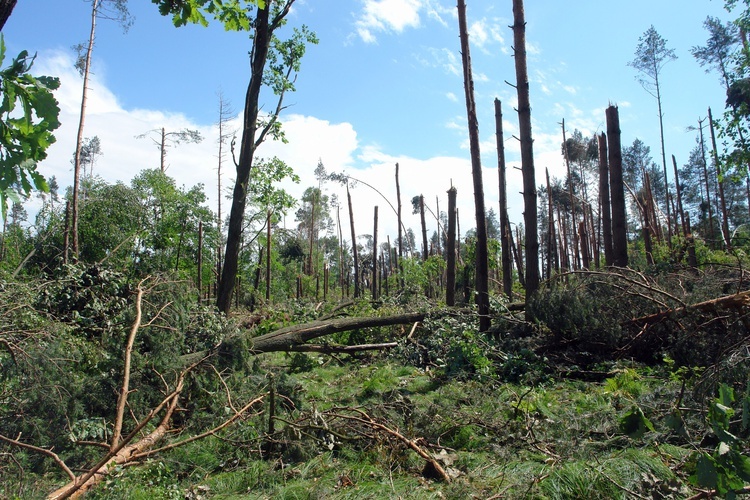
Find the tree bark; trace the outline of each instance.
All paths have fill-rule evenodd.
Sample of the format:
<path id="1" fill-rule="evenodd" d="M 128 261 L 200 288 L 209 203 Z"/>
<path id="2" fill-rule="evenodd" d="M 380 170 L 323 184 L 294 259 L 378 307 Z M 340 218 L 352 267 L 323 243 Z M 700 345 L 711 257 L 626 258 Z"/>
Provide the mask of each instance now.
<path id="1" fill-rule="evenodd" d="M 354 298 L 360 298 L 360 287 L 359 264 L 354 221 L 353 214 L 353 208 L 352 201 L 348 185 L 348 182 L 346 188 L 349 212 L 352 243 L 352 250 L 354 269 Z"/>
<path id="2" fill-rule="evenodd" d="M 526 302 L 539 287 L 539 249 L 537 219 L 537 198 L 534 161 L 528 74 L 526 58 L 525 17 L 523 0 L 513 0 L 513 6 L 514 20 L 513 29 L 518 102 L 519 128 L 521 147 L 521 158 L 523 182 L 526 270 Z"/>
<path id="3" fill-rule="evenodd" d="M 728 213 L 726 207 L 726 203 L 723 184 L 723 180 L 720 175 L 720 163 L 717 148 L 711 109 L 708 107 L 708 113 L 710 132 L 712 144 L 713 157 L 714 159 L 718 186 L 720 207 L 722 214 L 721 228 L 726 250 L 730 252 L 732 248 L 728 222 Z"/>
<path id="4" fill-rule="evenodd" d="M 378 206 L 374 206 L 374 211 L 373 241 L 372 258 L 372 299 L 377 301 L 378 297 L 378 250 L 377 246 L 378 240 L 377 241 L 378 223 Z"/>
<path id="5" fill-rule="evenodd" d="M 508 214 L 506 172 L 506 168 L 502 120 L 502 107 L 501 102 L 497 97 L 494 101 L 495 113 L 496 138 L 498 161 L 499 193 L 499 208 L 500 230 L 501 258 L 503 289 L 504 294 L 510 299 L 512 299 L 512 258 L 511 253 Z"/>
<path id="6" fill-rule="evenodd" d="M 5 24 L 12 13 L 18 0 L 0 0 L 0 30 L 2 30 Z"/>
<path id="7" fill-rule="evenodd" d="M 571 209 L 571 214 L 573 237 L 573 258 L 571 263 L 573 270 L 580 268 L 579 236 L 578 235 L 577 228 L 578 224 L 576 214 L 576 200 L 573 188 L 573 179 L 571 173 L 569 157 L 567 145 L 565 123 L 563 118 L 561 125 L 563 138 L 563 153 L 567 171 L 568 179 L 568 192 Z"/>
<path id="8" fill-rule="evenodd" d="M 79 255 L 79 243 L 78 232 L 79 210 L 80 175 L 81 165 L 81 152 L 83 144 L 83 135 L 88 93 L 88 86 L 90 71 L 91 59 L 95 37 L 98 8 L 100 4 L 100 0 L 93 0 L 92 3 L 90 33 L 84 63 L 82 96 L 74 159 L 74 177 L 72 199 L 72 221 L 71 226 L 73 255 L 77 259 Z"/>
<path id="9" fill-rule="evenodd" d="M 448 228 L 446 258 L 446 305 L 451 306 L 455 305 L 456 266 L 456 206 L 457 190 L 453 185 L 448 191 Z"/>
<path id="10" fill-rule="evenodd" d="M 422 250 L 423 257 L 423 261 L 426 261 L 429 255 L 429 252 L 427 234 L 425 217 L 424 200 L 424 196 L 420 194 L 419 201 L 419 205 L 421 228 L 422 233 L 423 251 Z"/>
<path id="11" fill-rule="evenodd" d="M 618 107 L 611 105 L 606 110 L 606 115 L 608 146 L 608 156 L 610 172 L 610 185 L 612 212 L 612 232 L 613 254 L 612 265 L 619 267 L 628 267 L 627 242 L 627 225 L 623 178 L 622 173 L 622 156 Z"/>
<path id="12" fill-rule="evenodd" d="M 396 181 L 397 205 L 398 241 L 398 259 L 399 281 L 400 287 L 403 288 L 403 266 L 402 262 L 403 256 L 403 244 L 402 221 L 402 210 L 401 195 L 399 177 L 399 164 L 396 163 L 395 177 Z"/>
<path id="13" fill-rule="evenodd" d="M 470 144 L 470 151 L 474 192 L 477 244 L 476 242 L 476 274 L 475 278 L 476 300 L 479 316 L 479 331 L 484 332 L 488 330 L 491 324 L 489 312 L 488 241 L 487 243 L 486 212 L 485 208 L 478 123 L 474 95 L 474 89 L 468 33 L 466 18 L 466 8 L 464 0 L 458 0 L 458 13 L 465 93 Z"/>
<path id="14" fill-rule="evenodd" d="M 597 136 L 599 156 L 599 190 L 601 205 L 601 229 L 604 248 L 605 262 L 607 266 L 613 266 L 613 252 L 612 229 L 610 195 L 609 168 L 607 156 L 607 139 L 605 133 L 603 132 Z"/>

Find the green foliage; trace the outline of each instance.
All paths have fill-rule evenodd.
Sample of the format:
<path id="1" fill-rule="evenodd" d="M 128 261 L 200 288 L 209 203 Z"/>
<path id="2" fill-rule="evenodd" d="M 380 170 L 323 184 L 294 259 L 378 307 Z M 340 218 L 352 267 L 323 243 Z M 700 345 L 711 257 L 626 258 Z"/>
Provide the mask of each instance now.
<path id="1" fill-rule="evenodd" d="M 222 1 L 210 0 L 152 0 L 152 3 L 157 4 L 161 15 L 171 15 L 173 23 L 176 27 L 192 24 L 208 25 L 207 14 L 221 22 L 228 31 L 249 30 L 251 21 L 248 14 L 254 4 L 261 8 L 265 8 L 265 0 L 226 0 Z"/>
<path id="2" fill-rule="evenodd" d="M 620 430 L 625 434 L 634 439 L 639 439 L 648 431 L 654 432 L 655 430 L 653 425 L 649 419 L 645 415 L 640 407 L 634 405 L 633 407 L 620 418 Z"/>
<path id="3" fill-rule="evenodd" d="M 719 388 L 718 396 L 709 406 L 707 420 L 718 441 L 713 453 L 700 452 L 695 463 L 695 472 L 690 478 L 691 482 L 698 485 L 716 490 L 718 494 L 728 498 L 734 498 L 736 490 L 742 489 L 746 483 L 750 481 L 750 457 L 744 454 L 744 442 L 730 432 L 731 418 L 735 413 L 731 406 L 735 400 L 733 388 L 723 384 Z"/>
<path id="4" fill-rule="evenodd" d="M 0 71 L 0 204 L 4 220 L 6 215 L 8 198 L 19 202 L 18 192 L 28 197 L 33 188 L 48 193 L 49 187 L 46 180 L 36 169 L 37 163 L 47 157 L 47 149 L 55 140 L 52 132 L 59 127 L 59 106 L 52 93 L 60 84 L 58 79 L 44 76 L 34 77 L 29 72 L 36 56 L 30 56 L 27 51 L 22 51 L 8 66 Z M 4 63 L 6 52 L 4 39 L 0 35 L 0 65 Z"/>

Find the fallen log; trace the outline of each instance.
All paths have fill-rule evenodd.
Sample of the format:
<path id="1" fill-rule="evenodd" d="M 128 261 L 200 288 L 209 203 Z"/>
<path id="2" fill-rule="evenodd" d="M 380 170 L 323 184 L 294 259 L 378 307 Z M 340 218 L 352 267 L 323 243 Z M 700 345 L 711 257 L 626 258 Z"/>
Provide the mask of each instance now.
<path id="1" fill-rule="evenodd" d="M 750 306 L 750 290 L 709 300 L 676 308 L 669 309 L 648 315 L 632 319 L 624 323 L 623 326 L 627 325 L 638 324 L 645 325 L 652 324 L 667 318 L 681 315 L 697 311 L 700 312 L 715 312 L 724 309 L 739 309 Z"/>
<path id="2" fill-rule="evenodd" d="M 389 326 L 423 321 L 428 314 L 423 312 L 415 312 L 383 317 L 362 317 L 342 318 L 323 321 L 318 321 L 285 327 L 263 335 L 249 339 L 251 344 L 250 351 L 254 354 L 283 351 L 291 351 L 304 345 L 307 341 L 336 333 L 362 328 Z M 430 314 L 431 317 L 448 314 L 448 310 Z"/>

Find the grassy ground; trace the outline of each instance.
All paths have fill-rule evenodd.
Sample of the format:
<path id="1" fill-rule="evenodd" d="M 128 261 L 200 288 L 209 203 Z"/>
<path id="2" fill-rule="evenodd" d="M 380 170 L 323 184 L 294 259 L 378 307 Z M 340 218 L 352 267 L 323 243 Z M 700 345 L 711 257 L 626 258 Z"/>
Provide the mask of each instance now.
<path id="1" fill-rule="evenodd" d="M 258 369 L 277 373 L 277 417 L 273 442 L 268 452 L 266 412 L 222 434 L 170 452 L 139 466 L 116 472 L 92 498 L 253 498 L 296 499 L 321 498 L 551 498 L 683 498 L 691 492 L 687 479 L 691 469 L 693 435 L 674 432 L 667 423 L 681 392 L 682 384 L 665 370 L 628 366 L 607 366 L 612 376 L 599 383 L 551 379 L 533 386 L 503 383 L 493 377 L 468 376 L 447 378 L 441 369 L 429 371 L 404 365 L 389 358 L 356 359 L 342 363 L 313 356 L 289 358 L 281 355 L 265 357 Z M 451 478 L 450 482 L 437 480 L 423 458 L 386 432 L 350 419 L 362 415 L 414 441 L 439 462 Z M 620 420 L 637 408 L 654 428 L 626 435 Z M 682 396 L 684 422 L 697 433 L 703 427 L 699 408 L 689 408 L 689 398 Z M 290 377 L 282 374 L 302 365 L 302 370 Z"/>

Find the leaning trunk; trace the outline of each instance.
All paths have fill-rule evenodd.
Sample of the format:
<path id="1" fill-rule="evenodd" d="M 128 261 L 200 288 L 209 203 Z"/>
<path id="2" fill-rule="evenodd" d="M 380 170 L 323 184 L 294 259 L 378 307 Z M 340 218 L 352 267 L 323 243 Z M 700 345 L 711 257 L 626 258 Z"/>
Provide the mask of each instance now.
<path id="1" fill-rule="evenodd" d="M 613 250 L 610 196 L 609 168 L 607 156 L 607 141 L 605 133 L 603 132 L 597 137 L 599 156 L 599 190 L 601 206 L 601 226 L 602 238 L 604 246 L 605 262 L 607 266 L 613 265 Z"/>
<path id="2" fill-rule="evenodd" d="M 501 256 L 503 288 L 503 292 L 509 299 L 512 298 L 512 265 L 510 243 L 511 236 L 509 232 L 506 179 L 506 167 L 504 149 L 504 144 L 502 122 L 502 108 L 500 100 L 496 98 L 494 101 L 495 109 L 496 139 L 498 159 L 499 191 L 499 205 Z"/>

